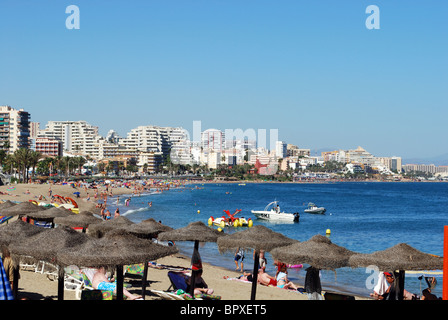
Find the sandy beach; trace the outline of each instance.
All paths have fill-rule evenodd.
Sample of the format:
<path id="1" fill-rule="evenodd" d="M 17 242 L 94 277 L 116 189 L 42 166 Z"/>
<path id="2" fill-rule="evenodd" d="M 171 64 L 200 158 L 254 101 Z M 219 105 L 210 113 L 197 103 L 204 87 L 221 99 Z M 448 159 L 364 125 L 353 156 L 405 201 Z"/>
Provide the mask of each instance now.
<path id="1" fill-rule="evenodd" d="M 222 300 L 250 300 L 251 284 L 246 282 L 224 279 L 224 277 L 235 278 L 241 274 L 237 272 L 205 263 L 203 263 L 203 277 L 209 287 L 214 289 L 216 295 L 220 295 Z M 57 282 L 46 275 L 36 272 L 31 268 L 20 270 L 19 291 L 19 298 L 27 298 L 33 300 L 43 300 L 47 298 L 57 299 Z M 42 195 L 48 199 L 50 184 L 19 184 L 10 186 L 0 186 L 0 200 L 22 201 L 36 200 Z M 73 193 L 79 191 L 81 198 L 76 199 L 80 212 L 89 210 L 99 212 L 93 197 L 91 189 L 86 190 L 82 188 L 75 189 L 69 185 L 55 185 L 51 184 L 52 195 L 58 194 L 65 197 L 73 197 Z M 296 291 L 258 285 L 256 299 L 261 300 L 308 300 L 307 295 Z M 146 300 L 160 300 L 159 296 L 152 294 L 150 290 L 166 290 L 171 286 L 167 274 L 169 270 L 163 269 L 149 268 Z M 189 267 L 190 258 L 178 254 L 160 259 L 156 262 L 163 265 Z M 114 187 L 112 191 L 113 195 L 131 194 L 133 189 Z M 129 292 L 141 294 L 141 282 L 133 280 Z M 76 300 L 75 291 L 65 289 L 64 300 Z M 87 200 L 87 192 L 90 192 L 90 200 Z M 296 283 L 300 288 L 304 285 Z M 99 192 L 106 188 L 100 187 Z M 362 300 L 366 298 L 356 298 Z"/>

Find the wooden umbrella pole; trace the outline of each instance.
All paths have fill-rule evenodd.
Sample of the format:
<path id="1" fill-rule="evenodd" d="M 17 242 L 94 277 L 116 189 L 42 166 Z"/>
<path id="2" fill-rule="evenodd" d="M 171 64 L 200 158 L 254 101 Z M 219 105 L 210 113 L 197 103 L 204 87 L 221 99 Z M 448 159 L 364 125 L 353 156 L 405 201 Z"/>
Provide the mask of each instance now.
<path id="1" fill-rule="evenodd" d="M 190 286 L 190 290 L 189 294 L 193 297 L 194 297 L 194 290 L 195 288 L 197 271 L 195 270 L 193 270 L 193 260 L 194 252 L 197 251 L 198 251 L 199 245 L 199 241 L 197 240 L 195 240 L 193 253 L 191 263 L 192 268 L 191 271 Z"/>
<path id="2" fill-rule="evenodd" d="M 19 272 L 19 265 L 15 266 L 14 265 L 13 272 L 13 282 L 12 291 L 14 299 L 17 300 L 18 296 L 18 290 Z"/>
<path id="3" fill-rule="evenodd" d="M 64 268 L 60 266 L 58 272 L 58 301 L 60 301 L 64 300 L 64 281 L 65 273 Z"/>
<path id="4" fill-rule="evenodd" d="M 148 266 L 148 261 L 145 261 L 144 268 L 142 283 L 142 295 L 143 301 L 145 298 L 147 282 Z"/>
<path id="5" fill-rule="evenodd" d="M 116 276 L 117 280 L 117 286 L 116 288 L 117 300 L 123 300 L 123 284 L 124 280 L 123 273 L 123 267 L 122 265 L 118 265 L 116 266 L 117 274 Z"/>
<path id="6" fill-rule="evenodd" d="M 442 296 L 443 300 L 448 300 L 448 226 L 444 226 L 444 239 L 443 260 L 443 291 Z"/>
<path id="7" fill-rule="evenodd" d="M 257 250 L 255 250 L 254 261 L 253 274 L 252 287 L 251 296 L 251 300 L 255 300 L 257 284 L 258 275 L 259 261 L 259 251 Z"/>

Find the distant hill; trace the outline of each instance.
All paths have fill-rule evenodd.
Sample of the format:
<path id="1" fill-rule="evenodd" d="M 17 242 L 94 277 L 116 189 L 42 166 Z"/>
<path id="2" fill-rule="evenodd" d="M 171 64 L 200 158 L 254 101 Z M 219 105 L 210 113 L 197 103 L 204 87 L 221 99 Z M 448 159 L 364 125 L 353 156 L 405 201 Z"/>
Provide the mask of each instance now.
<path id="1" fill-rule="evenodd" d="M 433 164 L 437 166 L 448 166 L 448 153 L 437 156 L 425 158 L 403 158 L 402 160 L 402 164 Z"/>

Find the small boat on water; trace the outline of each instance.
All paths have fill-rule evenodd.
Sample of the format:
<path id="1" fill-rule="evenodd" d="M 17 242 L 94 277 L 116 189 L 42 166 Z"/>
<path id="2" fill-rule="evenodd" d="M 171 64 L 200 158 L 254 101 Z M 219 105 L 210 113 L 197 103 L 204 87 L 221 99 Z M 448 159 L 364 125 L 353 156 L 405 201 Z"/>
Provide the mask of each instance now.
<path id="1" fill-rule="evenodd" d="M 323 207 L 317 207 L 315 204 L 310 202 L 308 205 L 308 208 L 304 210 L 304 212 L 314 214 L 324 214 L 326 211 L 327 210 Z"/>
<path id="2" fill-rule="evenodd" d="M 281 212 L 277 201 L 273 201 L 266 206 L 264 210 L 260 211 L 253 210 L 251 211 L 257 218 L 266 220 L 279 222 L 283 221 L 288 222 L 298 222 L 300 217 L 299 213 L 298 212 L 294 213 L 289 213 Z"/>
<path id="3" fill-rule="evenodd" d="M 230 214 L 229 210 L 222 210 L 227 214 L 228 218 L 223 215 L 222 217 L 215 218 L 212 216 L 209 218 L 208 223 L 210 226 L 213 225 L 218 226 L 222 228 L 227 226 L 230 227 L 230 226 L 237 227 L 253 227 L 253 222 L 251 218 L 247 219 L 243 217 L 236 218 L 235 215 L 243 210 L 239 209 L 238 209 L 232 214 Z"/>

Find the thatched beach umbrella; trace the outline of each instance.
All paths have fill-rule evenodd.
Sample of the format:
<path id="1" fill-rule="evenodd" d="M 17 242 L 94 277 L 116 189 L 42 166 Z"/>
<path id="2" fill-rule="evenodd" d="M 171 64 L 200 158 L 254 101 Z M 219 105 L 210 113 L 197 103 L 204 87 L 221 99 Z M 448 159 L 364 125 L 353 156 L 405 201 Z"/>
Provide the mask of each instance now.
<path id="1" fill-rule="evenodd" d="M 443 269 L 443 259 L 444 258 L 422 252 L 404 243 L 400 243 L 390 248 L 381 251 L 377 251 L 369 254 L 361 254 L 361 253 L 351 256 L 349 260 L 349 265 L 353 268 L 375 266 L 380 270 L 386 271 L 391 270 L 391 271 L 400 270 L 396 275 L 399 281 L 394 281 L 394 285 L 397 294 L 396 298 L 399 300 L 403 300 L 404 284 L 404 276 L 406 270 L 410 271 Z"/>
<path id="2" fill-rule="evenodd" d="M 339 268 L 348 266 L 348 259 L 356 253 L 333 243 L 327 237 L 320 235 L 315 235 L 310 240 L 275 249 L 271 253 L 274 259 L 290 264 L 301 264 L 305 263 L 310 265 L 310 267 L 306 269 L 305 288 L 310 295 L 309 299 L 320 299 L 321 285 L 319 273 L 320 269 L 333 270 Z"/>
<path id="3" fill-rule="evenodd" d="M 74 213 L 69 210 L 63 208 L 53 207 L 52 207 L 45 210 L 42 210 L 29 213 L 26 214 L 27 219 L 33 219 L 33 220 L 49 222 L 53 225 L 51 226 L 54 227 L 54 219 L 58 217 L 66 217 L 74 215 Z"/>
<path id="4" fill-rule="evenodd" d="M 274 259 L 290 264 L 301 264 L 306 263 L 318 269 L 334 270 L 338 268 L 349 266 L 349 258 L 356 253 L 333 243 L 327 237 L 320 235 L 315 235 L 310 240 L 274 249 L 270 252 Z"/>
<path id="5" fill-rule="evenodd" d="M 299 241 L 287 237 L 280 233 L 275 232 L 264 226 L 259 225 L 219 238 L 217 242 L 220 253 L 238 248 L 249 248 L 255 250 L 251 296 L 251 300 L 255 300 L 257 280 L 258 276 L 259 258 L 258 258 L 260 250 L 270 251 L 276 248 L 289 245 L 290 245 Z"/>
<path id="6" fill-rule="evenodd" d="M 224 234 L 214 229 L 207 226 L 201 221 L 197 221 L 189 224 L 185 227 L 177 229 L 170 231 L 160 233 L 158 237 L 159 240 L 172 241 L 194 241 L 194 247 L 191 264 L 192 264 L 192 272 L 190 284 L 190 294 L 194 297 L 194 290 L 196 279 L 197 273 L 199 272 L 198 268 L 203 268 L 198 265 L 202 265 L 201 260 L 198 249 L 199 247 L 199 242 L 216 242 L 220 237 L 224 236 Z"/>
<path id="7" fill-rule="evenodd" d="M 26 239 L 38 233 L 45 231 L 43 227 L 34 226 L 19 219 L 6 225 L 0 226 L 0 246 L 4 246 L 8 247 L 11 243 L 24 241 Z"/>
<path id="8" fill-rule="evenodd" d="M 137 223 L 122 226 L 122 228 L 129 233 L 140 238 L 147 239 L 151 239 L 157 237 L 159 233 L 174 230 L 174 229 L 159 222 L 152 218 L 150 218 Z M 146 288 L 146 283 L 148 271 L 148 260 L 144 264 L 144 268 L 142 282 L 142 295 L 143 299 L 145 298 Z M 117 227 L 120 228 L 120 226 Z"/>
<path id="9" fill-rule="evenodd" d="M 37 205 L 30 202 L 22 202 L 14 206 L 10 206 L 10 207 L 3 210 L 2 210 L 1 214 L 5 216 L 11 216 L 24 215 L 33 212 L 46 210 L 46 208 Z"/>
<path id="10" fill-rule="evenodd" d="M 119 227 L 125 227 L 133 224 L 135 223 L 126 218 L 122 216 L 118 216 L 118 217 L 108 220 L 102 221 L 98 223 L 89 225 L 88 234 L 94 237 L 99 238 L 103 237 L 106 233 Z"/>
<path id="11" fill-rule="evenodd" d="M 0 214 L 3 214 L 3 210 L 8 208 L 11 207 L 16 206 L 17 204 L 9 200 L 6 201 L 2 203 L 0 203 Z"/>
<path id="12" fill-rule="evenodd" d="M 117 299 L 122 299 L 123 295 L 123 265 L 140 263 L 164 257 L 178 252 L 177 248 L 159 245 L 149 240 L 138 238 L 121 229 L 117 229 L 107 232 L 102 238 L 92 238 L 92 240 L 79 247 L 59 252 L 58 257 L 58 262 L 65 266 L 72 265 L 91 267 L 112 267 L 117 269 Z"/>
<path id="13" fill-rule="evenodd" d="M 83 233 L 78 232 L 70 228 L 63 226 L 55 228 L 42 228 L 44 231 L 35 234 L 19 242 L 18 241 L 14 242 L 9 245 L 9 250 L 16 265 L 22 257 L 30 258 L 36 261 L 44 261 L 58 266 L 58 300 L 63 300 L 63 295 L 64 291 L 63 287 L 64 275 L 64 269 L 60 267 L 60 265 L 57 259 L 59 251 L 64 250 L 73 249 L 92 240 L 90 237 Z"/>
<path id="14" fill-rule="evenodd" d="M 41 227 L 35 226 L 18 219 L 18 220 L 3 226 L 0 226 L 0 247 L 8 247 L 14 243 L 20 243 L 24 241 L 29 237 L 41 232 L 45 231 L 45 229 Z M 13 273 L 14 273 L 13 284 L 13 293 L 14 297 L 17 297 L 18 289 L 19 265 L 15 263 Z"/>
<path id="15" fill-rule="evenodd" d="M 64 217 L 55 217 L 53 222 L 57 225 L 62 225 L 74 228 L 82 228 L 84 233 L 91 223 L 92 224 L 97 224 L 102 222 L 103 220 L 100 218 L 95 216 L 92 212 L 88 211 L 83 211 L 78 214 L 75 214 Z"/>
<path id="16" fill-rule="evenodd" d="M 138 237 L 148 239 L 156 238 L 160 233 L 169 231 L 173 231 L 174 229 L 159 222 L 152 218 L 142 221 L 141 222 L 125 226 L 124 229 L 130 233 Z"/>

